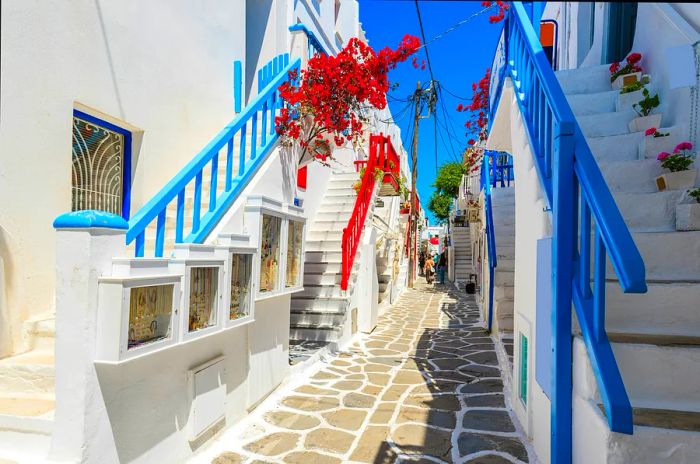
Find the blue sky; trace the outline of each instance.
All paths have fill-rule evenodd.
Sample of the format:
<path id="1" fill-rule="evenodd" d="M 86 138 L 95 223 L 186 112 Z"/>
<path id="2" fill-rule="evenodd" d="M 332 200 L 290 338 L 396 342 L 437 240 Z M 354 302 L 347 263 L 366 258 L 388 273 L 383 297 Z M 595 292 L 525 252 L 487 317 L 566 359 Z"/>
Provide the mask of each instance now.
<path id="1" fill-rule="evenodd" d="M 441 38 L 431 43 L 431 39 L 445 31 L 460 21 L 483 9 L 480 2 L 454 1 L 420 1 L 419 5 L 434 77 L 442 85 L 444 101 L 437 103 L 438 137 L 438 165 L 459 158 L 467 139 L 464 135 L 463 125 L 467 114 L 456 112 L 457 104 L 466 102 L 450 95 L 447 90 L 460 97 L 471 98 L 471 83 L 479 80 L 491 64 L 502 23 L 492 24 L 488 22 L 488 13 L 480 15 Z M 414 0 L 360 0 L 360 21 L 371 46 L 376 50 L 388 45 L 394 49 L 406 33 L 421 37 Z M 415 91 L 417 80 L 426 85 L 431 81 L 427 61 L 425 70 L 416 69 L 408 62 L 399 65 L 389 76 L 391 82 L 399 84 L 398 88 L 390 92 L 389 104 L 397 124 L 401 127 L 404 145 L 409 150 L 413 120 L 411 111 L 403 111 L 409 103 L 402 101 Z M 418 191 L 422 202 L 425 207 L 433 190 L 432 184 L 436 174 L 434 124 L 432 117 L 420 120 L 418 151 Z M 418 60 L 425 60 L 425 49 L 420 49 Z"/>

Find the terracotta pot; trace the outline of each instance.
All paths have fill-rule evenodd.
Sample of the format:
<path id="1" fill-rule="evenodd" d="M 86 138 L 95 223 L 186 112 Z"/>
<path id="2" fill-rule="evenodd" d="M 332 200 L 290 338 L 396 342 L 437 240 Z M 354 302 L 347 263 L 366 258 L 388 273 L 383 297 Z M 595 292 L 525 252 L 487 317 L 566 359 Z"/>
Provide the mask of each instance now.
<path id="1" fill-rule="evenodd" d="M 612 89 L 618 90 L 625 86 L 641 80 L 642 72 L 635 72 L 637 73 L 632 73 L 619 76 L 612 82 Z"/>
<path id="2" fill-rule="evenodd" d="M 630 132 L 640 132 L 652 127 L 660 127 L 661 124 L 662 114 L 652 114 L 642 117 L 636 117 L 629 122 L 629 128 Z"/>
<path id="3" fill-rule="evenodd" d="M 400 210 L 400 214 L 409 214 L 410 212 L 410 208 L 401 208 Z"/>
<path id="4" fill-rule="evenodd" d="M 676 206 L 676 229 L 684 231 L 700 230 L 700 203 L 694 202 L 696 203 L 680 204 Z"/>
<path id="5" fill-rule="evenodd" d="M 666 173 L 656 178 L 656 184 L 659 191 L 672 190 L 679 190 L 692 188 L 694 186 L 697 174 L 697 169 L 692 168 L 684 171 Z"/>

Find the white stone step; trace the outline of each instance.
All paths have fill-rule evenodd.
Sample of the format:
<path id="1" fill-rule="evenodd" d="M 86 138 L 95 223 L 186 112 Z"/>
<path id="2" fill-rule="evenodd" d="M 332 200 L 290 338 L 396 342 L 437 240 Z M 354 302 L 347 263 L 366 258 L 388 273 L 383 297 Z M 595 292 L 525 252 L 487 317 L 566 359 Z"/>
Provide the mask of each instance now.
<path id="1" fill-rule="evenodd" d="M 321 206 L 315 217 L 315 222 L 323 222 L 330 221 L 339 222 L 347 224 L 349 220 L 352 213 L 352 209 L 348 210 L 340 210 L 336 208 L 325 208 L 325 210 L 321 210 L 322 206 Z"/>
<path id="2" fill-rule="evenodd" d="M 349 208 L 349 212 L 351 213 L 356 201 L 357 197 L 354 195 L 337 195 L 335 196 L 326 196 L 320 208 L 323 208 L 324 211 L 332 211 L 334 207 L 338 211 L 344 210 Z"/>
<path id="3" fill-rule="evenodd" d="M 628 396 L 633 407 L 640 407 L 700 412 L 700 385 L 697 381 L 697 374 L 700 370 L 700 346 L 679 344 L 674 346 L 671 338 L 648 335 L 608 333 L 617 364 L 622 376 Z M 588 362 L 581 362 L 585 357 L 585 347 L 578 335 L 575 342 L 574 367 L 578 393 L 589 399 L 594 399 L 598 389 L 591 366 Z M 623 339 L 628 341 L 624 342 L 615 342 Z"/>
<path id="4" fill-rule="evenodd" d="M 340 327 L 332 326 L 321 326 L 300 324 L 290 327 L 290 340 L 307 340 L 320 341 L 335 342 L 339 340 L 341 335 L 342 330 Z"/>
<path id="5" fill-rule="evenodd" d="M 630 230 L 651 231 L 670 231 L 675 230 L 675 207 L 682 193 L 681 191 L 670 191 L 658 192 L 650 193 L 636 193 L 614 192 L 615 201 L 626 223 Z"/>
<path id="6" fill-rule="evenodd" d="M 315 227 L 307 232 L 306 239 L 309 241 L 322 241 L 329 240 L 338 241 L 342 239 L 343 232 L 343 228 L 348 225 L 344 225 L 341 229 L 339 222 L 338 226 L 329 229 L 321 230 L 316 230 L 316 227 Z"/>
<path id="7" fill-rule="evenodd" d="M 22 354 L 0 359 L 0 396 L 6 396 L 20 395 L 26 397 L 33 397 L 38 396 L 43 398 L 52 397 L 55 390 L 55 361 L 53 351 L 34 350 Z"/>
<path id="8" fill-rule="evenodd" d="M 510 284 L 511 285 L 494 285 L 494 299 L 514 299 L 514 285 Z"/>
<path id="9" fill-rule="evenodd" d="M 496 268 L 494 274 L 494 286 L 504 286 L 508 285 L 512 286 L 514 281 L 514 271 L 506 270 L 501 270 L 498 268 Z"/>
<path id="10" fill-rule="evenodd" d="M 294 295 L 298 297 L 309 298 L 343 298 L 346 292 L 340 289 L 340 286 L 335 284 L 305 284 L 303 289 Z"/>
<path id="11" fill-rule="evenodd" d="M 555 73 L 560 84 L 565 94 L 571 94 L 592 93 L 608 91 L 612 89 L 610 79 L 609 65 L 599 65 L 589 67 L 567 70 L 556 71 Z"/>
<path id="12" fill-rule="evenodd" d="M 341 252 L 342 246 L 342 240 L 338 234 L 337 238 L 331 239 L 315 240 L 309 239 L 306 243 L 305 248 L 307 252 L 321 251 L 324 252 Z"/>
<path id="13" fill-rule="evenodd" d="M 310 224 L 309 228 L 309 232 L 314 231 L 342 231 L 347 225 L 347 221 L 337 220 L 317 220 Z"/>
<path id="14" fill-rule="evenodd" d="M 359 173 L 353 171 L 351 172 L 332 172 L 332 182 L 353 182 L 359 179 Z"/>
<path id="15" fill-rule="evenodd" d="M 601 161 L 598 163 L 608 186 L 611 191 L 638 192 L 657 192 L 658 190 L 656 186 L 655 179 L 665 171 L 657 160 L 653 159 L 643 159 L 645 160 Z"/>
<path id="16" fill-rule="evenodd" d="M 616 111 L 616 103 L 620 94 L 618 90 L 611 90 L 609 89 L 605 91 L 592 93 L 573 94 L 567 95 L 567 99 L 574 113 L 577 117 L 586 115 Z"/>
<path id="17" fill-rule="evenodd" d="M 606 286 L 606 328 L 613 332 L 654 332 L 673 335 L 691 336 L 700 334 L 700 281 L 692 282 L 648 282 L 648 292 L 644 294 L 626 294 L 622 292 L 618 281 L 607 281 Z"/>
<path id="18" fill-rule="evenodd" d="M 700 230 L 690 232 L 633 232 L 633 238 L 641 254 L 645 264 L 647 280 L 700 280 Z M 616 278 L 608 258 L 608 269 L 607 278 Z"/>
<path id="19" fill-rule="evenodd" d="M 334 297 L 303 297 L 294 295 L 291 300 L 291 308 L 295 310 L 325 310 L 342 311 L 346 310 L 349 303 L 348 298 Z"/>
<path id="20" fill-rule="evenodd" d="M 34 350 L 53 351 L 55 344 L 55 315 L 47 315 L 28 320 L 23 323 L 23 331 L 26 338 L 29 350 Z"/>
<path id="21" fill-rule="evenodd" d="M 305 268 L 304 281 L 304 286 L 311 285 L 337 285 L 341 283 L 342 274 L 338 272 L 314 273 L 310 272 Z"/>
<path id="22" fill-rule="evenodd" d="M 341 326 L 346 317 L 346 311 L 312 310 L 302 310 L 292 309 L 290 316 L 290 323 L 291 327 L 303 327 L 307 328 L 321 326 Z"/>
<path id="23" fill-rule="evenodd" d="M 587 142 L 595 158 L 600 161 L 624 161 L 639 160 L 639 154 L 638 145 L 644 137 L 644 132 L 634 132 L 632 133 L 626 133 L 610 136 L 587 137 Z"/>
<path id="24" fill-rule="evenodd" d="M 625 111 L 623 112 L 613 112 L 582 116 L 578 117 L 577 119 L 583 133 L 587 137 L 592 137 L 609 136 L 629 133 L 629 122 L 637 115 L 632 111 Z"/>

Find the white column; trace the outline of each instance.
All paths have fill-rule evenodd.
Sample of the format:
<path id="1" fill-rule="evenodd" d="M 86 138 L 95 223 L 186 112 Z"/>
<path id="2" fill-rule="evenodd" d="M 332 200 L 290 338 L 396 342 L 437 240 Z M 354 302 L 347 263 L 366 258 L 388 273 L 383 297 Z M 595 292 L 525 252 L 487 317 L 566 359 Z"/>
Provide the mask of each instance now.
<path id="1" fill-rule="evenodd" d="M 112 257 L 125 255 L 125 236 L 127 224 L 124 218 L 100 211 L 78 211 L 59 216 L 54 222 L 57 243 L 56 270 L 56 396 L 55 427 L 50 454 L 51 459 L 84 462 L 119 462 L 111 429 L 94 364 L 98 292 L 98 278 L 111 273 Z"/>

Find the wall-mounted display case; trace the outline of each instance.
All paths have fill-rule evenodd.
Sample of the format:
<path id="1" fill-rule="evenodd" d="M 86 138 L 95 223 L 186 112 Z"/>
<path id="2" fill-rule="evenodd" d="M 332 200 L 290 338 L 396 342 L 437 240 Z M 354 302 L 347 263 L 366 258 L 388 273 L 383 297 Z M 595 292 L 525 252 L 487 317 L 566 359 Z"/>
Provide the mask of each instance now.
<path id="1" fill-rule="evenodd" d="M 303 247 L 304 231 L 304 223 L 290 219 L 288 221 L 287 235 L 286 272 L 285 288 L 301 286 L 302 282 Z"/>
<path id="2" fill-rule="evenodd" d="M 282 227 L 282 218 L 268 214 L 262 214 L 260 233 L 260 267 L 259 292 L 272 292 L 277 289 L 279 280 L 280 262 L 280 252 Z"/>
<path id="3" fill-rule="evenodd" d="M 254 300 L 253 296 L 257 287 L 254 277 L 257 275 L 256 268 L 258 251 L 249 245 L 249 237 L 235 234 L 221 234 L 218 238 L 217 255 L 226 259 L 224 282 L 226 286 L 223 290 L 224 294 L 225 319 L 224 324 L 228 327 L 239 325 L 254 319 Z"/>
<path id="4" fill-rule="evenodd" d="M 150 276 L 133 276 L 101 278 L 99 282 L 96 346 L 96 359 L 108 362 L 119 362 L 164 348 L 179 341 L 178 324 L 181 282 L 180 276 L 172 275 L 152 275 Z"/>

